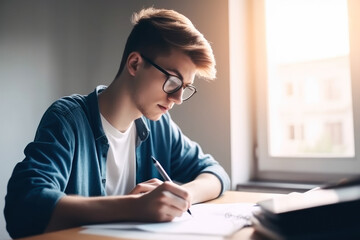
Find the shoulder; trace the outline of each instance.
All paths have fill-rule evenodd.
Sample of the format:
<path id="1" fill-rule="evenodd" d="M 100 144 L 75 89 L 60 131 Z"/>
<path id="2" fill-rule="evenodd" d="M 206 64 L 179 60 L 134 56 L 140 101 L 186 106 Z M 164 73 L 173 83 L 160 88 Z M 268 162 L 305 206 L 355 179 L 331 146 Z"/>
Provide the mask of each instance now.
<path id="1" fill-rule="evenodd" d="M 68 126 L 74 125 L 78 125 L 77 122 L 82 121 L 87 118 L 88 113 L 88 109 L 86 101 L 86 97 L 78 94 L 74 94 L 76 95 L 66 96 L 61 98 L 52 103 L 46 111 L 41 119 L 40 126 L 59 125 L 59 126 L 70 125 Z"/>
<path id="2" fill-rule="evenodd" d="M 49 107 L 47 111 L 54 112 L 65 116 L 72 112 L 73 112 L 80 108 L 83 108 L 86 102 L 86 97 L 78 94 L 73 94 L 75 95 L 67 96 L 63 97 L 57 100 Z"/>

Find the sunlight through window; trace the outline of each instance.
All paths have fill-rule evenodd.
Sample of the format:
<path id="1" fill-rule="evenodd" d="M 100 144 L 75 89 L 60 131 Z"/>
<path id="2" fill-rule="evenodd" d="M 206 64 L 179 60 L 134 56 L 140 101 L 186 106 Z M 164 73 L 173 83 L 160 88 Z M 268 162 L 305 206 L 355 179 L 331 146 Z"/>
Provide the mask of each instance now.
<path id="1" fill-rule="evenodd" d="M 354 157 L 354 137 L 349 50 L 348 8 L 346 0 L 265 0 L 268 89 L 268 125 L 269 155 L 277 157 Z"/>

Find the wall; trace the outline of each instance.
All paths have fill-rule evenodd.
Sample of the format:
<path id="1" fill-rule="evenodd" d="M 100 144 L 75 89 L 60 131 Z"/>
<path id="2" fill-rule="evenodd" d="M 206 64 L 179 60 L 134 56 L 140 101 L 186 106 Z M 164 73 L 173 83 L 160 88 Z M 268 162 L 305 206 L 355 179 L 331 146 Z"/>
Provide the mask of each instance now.
<path id="1" fill-rule="evenodd" d="M 1 119 L 0 130 L 1 134 L 0 141 L 1 166 L 0 171 L 0 208 L 3 209 L 7 182 L 16 163 L 23 159 L 23 150 L 27 143 L 33 139 L 36 128 L 44 111 L 53 101 L 62 96 L 74 93 L 87 94 L 99 84 L 109 84 L 116 74 L 127 35 L 131 30 L 130 20 L 131 13 L 145 6 L 172 8 L 188 16 L 211 43 L 217 60 L 218 78 L 215 82 L 194 81 L 199 91 L 190 101 L 174 108 L 171 115 L 188 136 L 202 145 L 205 152 L 209 152 L 215 156 L 230 174 L 230 167 L 229 70 L 227 1 L 217 0 L 165 0 L 151 1 L 83 0 L 75 1 L 69 0 L 59 1 L 37 0 L 32 1 L 20 0 L 7 1 L 0 0 L 0 105 Z M 0 239 L 8 239 L 3 214 L 0 216 Z"/>

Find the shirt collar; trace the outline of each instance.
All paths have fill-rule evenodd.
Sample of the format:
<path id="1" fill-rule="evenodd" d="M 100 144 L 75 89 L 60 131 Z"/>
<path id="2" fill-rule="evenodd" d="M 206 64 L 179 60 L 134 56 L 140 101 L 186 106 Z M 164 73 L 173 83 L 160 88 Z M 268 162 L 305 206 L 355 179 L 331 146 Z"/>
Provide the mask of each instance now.
<path id="1" fill-rule="evenodd" d="M 100 116 L 100 112 L 98 102 L 98 96 L 103 90 L 107 88 L 107 86 L 101 85 L 96 87 L 96 88 L 93 92 L 88 95 L 89 108 L 92 119 L 93 127 L 94 131 L 95 139 L 97 139 L 105 137 L 105 133 L 103 129 L 101 120 Z M 136 142 L 136 146 L 137 146 L 148 138 L 150 131 L 146 123 L 145 118 L 146 117 L 141 117 L 137 119 L 136 118 L 135 123 L 138 137 Z"/>
<path id="2" fill-rule="evenodd" d="M 140 143 L 140 142 L 144 141 L 148 138 L 150 131 L 144 119 L 144 117 L 142 117 L 135 120 L 135 121 L 138 137 L 138 141 L 136 143 L 137 147 Z"/>

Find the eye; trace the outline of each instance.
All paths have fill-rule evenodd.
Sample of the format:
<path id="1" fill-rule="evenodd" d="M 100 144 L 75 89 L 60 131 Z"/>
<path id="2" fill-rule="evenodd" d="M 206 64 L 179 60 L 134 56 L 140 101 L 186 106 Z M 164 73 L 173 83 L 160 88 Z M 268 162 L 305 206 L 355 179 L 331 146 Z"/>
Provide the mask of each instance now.
<path id="1" fill-rule="evenodd" d="M 168 93 L 172 93 L 176 91 L 182 87 L 182 82 L 178 77 L 172 76 L 170 75 L 164 85 L 164 91 Z"/>

